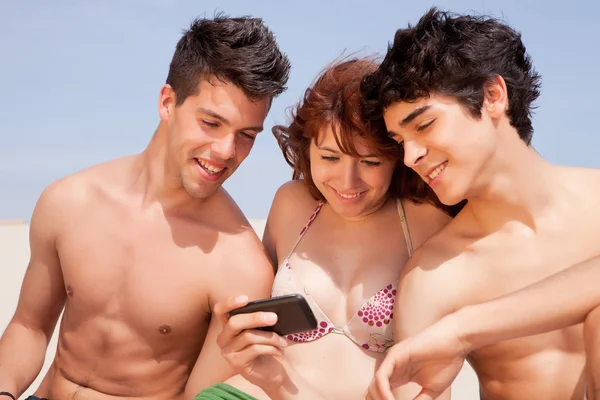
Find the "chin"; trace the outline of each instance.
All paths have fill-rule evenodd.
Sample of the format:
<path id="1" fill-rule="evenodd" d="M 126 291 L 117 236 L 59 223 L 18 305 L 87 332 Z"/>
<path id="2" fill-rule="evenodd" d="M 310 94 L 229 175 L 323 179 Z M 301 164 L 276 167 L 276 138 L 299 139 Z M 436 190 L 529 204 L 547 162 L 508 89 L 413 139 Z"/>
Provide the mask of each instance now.
<path id="1" fill-rule="evenodd" d="M 436 196 L 437 196 L 441 203 L 447 206 L 454 206 L 460 203 L 464 200 L 465 200 L 465 196 L 461 194 L 457 193 L 439 193 L 435 192 Z"/>
<path id="2" fill-rule="evenodd" d="M 219 186 L 215 186 L 209 187 L 200 183 L 194 183 L 190 184 L 190 183 L 183 182 L 183 187 L 186 192 L 192 197 L 198 199 L 204 199 L 209 197 L 213 195 L 216 191 Z"/>

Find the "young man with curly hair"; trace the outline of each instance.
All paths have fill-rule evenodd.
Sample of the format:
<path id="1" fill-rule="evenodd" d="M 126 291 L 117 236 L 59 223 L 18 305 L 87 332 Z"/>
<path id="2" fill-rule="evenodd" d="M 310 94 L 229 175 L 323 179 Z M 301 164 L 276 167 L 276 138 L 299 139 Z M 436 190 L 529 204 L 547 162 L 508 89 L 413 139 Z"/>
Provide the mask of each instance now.
<path id="1" fill-rule="evenodd" d="M 367 110 L 376 121 L 383 121 L 390 136 L 403 146 L 405 164 L 418 173 L 444 204 L 451 205 L 467 199 L 467 205 L 451 222 L 417 251 L 404 269 L 399 286 L 394 320 L 396 325 L 395 340 L 400 343 L 390 350 L 378 382 L 388 380 L 386 385 L 375 384 L 370 396 L 377 398 L 391 398 L 390 386 L 398 386 L 398 398 L 449 399 L 448 376 L 459 371 L 463 359 L 444 354 L 442 342 L 428 341 L 455 370 L 435 369 L 433 360 L 416 365 L 400 360 L 401 348 L 411 343 L 412 337 L 455 311 L 511 293 L 600 255 L 600 216 L 599 212 L 600 171 L 554 165 L 543 159 L 531 145 L 533 130 L 531 119 L 532 104 L 539 96 L 540 77 L 534 70 L 519 33 L 504 23 L 492 18 L 467 15 L 456 15 L 431 9 L 413 26 L 398 30 L 380 68 L 363 81 Z M 474 349 L 465 357 L 479 376 L 481 398 L 516 400 L 549 399 L 583 399 L 586 391 L 586 360 L 583 324 L 579 323 L 525 337 L 518 337 Z M 575 298 L 581 288 L 567 285 L 562 288 Z M 495 319 L 494 312 L 484 316 L 476 315 L 481 322 Z"/>

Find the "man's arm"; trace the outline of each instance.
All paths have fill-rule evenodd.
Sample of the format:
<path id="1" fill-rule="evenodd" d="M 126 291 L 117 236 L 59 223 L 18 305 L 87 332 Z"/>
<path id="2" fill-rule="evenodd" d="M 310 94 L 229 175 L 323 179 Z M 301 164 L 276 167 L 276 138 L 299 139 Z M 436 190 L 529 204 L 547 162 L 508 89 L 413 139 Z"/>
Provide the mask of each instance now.
<path id="1" fill-rule="evenodd" d="M 65 302 L 66 295 L 60 263 L 56 247 L 57 228 L 61 225 L 61 210 L 64 206 L 60 185 L 55 183 L 46 189 L 39 198 L 30 223 L 30 261 L 24 277 L 16 310 L 14 315 L 0 340 L 0 391 L 11 392 L 17 399 L 29 387 L 39 373 L 44 363 L 46 350 Z"/>
<path id="2" fill-rule="evenodd" d="M 600 307 L 600 293 L 597 283 L 600 279 L 600 256 L 571 267 L 545 279 L 517 291 L 483 303 L 465 306 L 441 319 L 421 332 L 392 347 L 377 372 L 370 389 L 374 399 L 390 398 L 390 389 L 403 382 L 416 381 L 440 391 L 448 388 L 456 377 L 468 353 L 487 345 L 526 336 L 534 335 L 565 328 L 569 326 L 585 322 L 587 331 L 588 373 L 598 375 L 598 347 L 594 347 L 592 341 L 598 337 L 598 316 L 595 311 Z"/>
<path id="3" fill-rule="evenodd" d="M 452 315 L 461 330 L 460 335 L 469 351 L 491 344 L 522 337 L 553 331 L 584 322 L 589 313 L 600 305 L 600 293 L 597 282 L 600 282 L 600 257 L 596 257 L 564 270 L 543 280 L 512 293 L 483 303 L 464 307 Z"/>
<path id="4" fill-rule="evenodd" d="M 452 305 L 456 301 L 451 294 L 456 292 L 457 288 L 452 286 L 452 282 L 457 279 L 448 279 L 447 272 L 450 268 L 446 266 L 435 266 L 433 262 L 426 261 L 428 249 L 424 248 L 416 253 L 406 266 L 399 282 L 394 313 L 394 337 L 397 344 L 417 334 L 454 310 Z M 413 400 L 423 389 L 417 384 L 411 382 L 393 390 L 394 395 L 397 400 Z M 449 400 L 452 396 L 449 388 L 435 398 L 439 400 Z"/>
<path id="5" fill-rule="evenodd" d="M 234 375 L 235 371 L 222 355 L 221 350 L 217 344 L 217 337 L 223 330 L 225 319 L 214 315 L 214 305 L 218 302 L 222 301 L 229 297 L 245 295 L 251 300 L 269 298 L 273 280 L 273 268 L 263 247 L 255 232 L 249 229 L 239 234 L 235 242 L 227 252 L 223 266 L 228 268 L 222 272 L 222 277 L 214 282 L 219 282 L 222 286 L 213 290 L 214 295 L 210 306 L 213 313 L 203 347 L 186 386 L 186 399 L 193 399 L 202 389 L 225 380 Z"/>

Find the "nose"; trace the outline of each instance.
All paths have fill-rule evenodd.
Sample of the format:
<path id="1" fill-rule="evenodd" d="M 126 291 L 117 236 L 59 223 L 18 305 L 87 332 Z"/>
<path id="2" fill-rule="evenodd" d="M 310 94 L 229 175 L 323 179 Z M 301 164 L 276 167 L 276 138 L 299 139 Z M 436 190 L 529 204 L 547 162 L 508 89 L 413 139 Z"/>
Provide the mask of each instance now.
<path id="1" fill-rule="evenodd" d="M 405 141 L 403 145 L 404 149 L 404 164 L 410 168 L 416 167 L 427 153 L 427 149 L 413 140 L 409 141 Z"/>
<path id="2" fill-rule="evenodd" d="M 231 132 L 216 139 L 212 146 L 212 150 L 217 156 L 223 160 L 226 160 L 234 158 L 236 153 L 236 137 L 235 133 Z"/>
<path id="3" fill-rule="evenodd" d="M 357 160 L 350 160 L 346 164 L 344 168 L 343 175 L 343 179 L 342 181 L 344 190 L 352 189 L 358 186 L 359 179 L 359 166 Z"/>

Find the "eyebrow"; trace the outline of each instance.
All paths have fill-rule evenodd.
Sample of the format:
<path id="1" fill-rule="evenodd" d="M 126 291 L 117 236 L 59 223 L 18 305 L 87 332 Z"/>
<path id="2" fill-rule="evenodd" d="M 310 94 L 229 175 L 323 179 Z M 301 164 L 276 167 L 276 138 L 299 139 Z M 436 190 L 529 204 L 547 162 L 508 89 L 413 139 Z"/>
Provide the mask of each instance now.
<path id="1" fill-rule="evenodd" d="M 326 146 L 320 147 L 321 146 L 316 146 L 321 150 L 322 150 L 330 152 L 335 154 L 339 154 L 341 152 L 339 151 Z M 375 158 L 379 157 L 379 156 L 375 154 L 371 154 L 363 155 L 359 154 L 357 155 L 361 158 Z"/>
<path id="2" fill-rule="evenodd" d="M 432 107 L 430 105 L 426 105 L 418 108 L 414 110 L 406 117 L 401 121 L 399 125 L 402 127 L 404 127 L 426 111 Z"/>
<path id="3" fill-rule="evenodd" d="M 204 113 L 220 121 L 224 124 L 226 125 L 230 125 L 230 121 L 224 117 L 220 115 L 209 109 L 202 107 L 198 107 L 196 111 Z M 240 129 L 240 131 L 249 130 L 260 132 L 264 129 L 262 125 L 261 126 L 257 126 L 247 127 Z"/>

